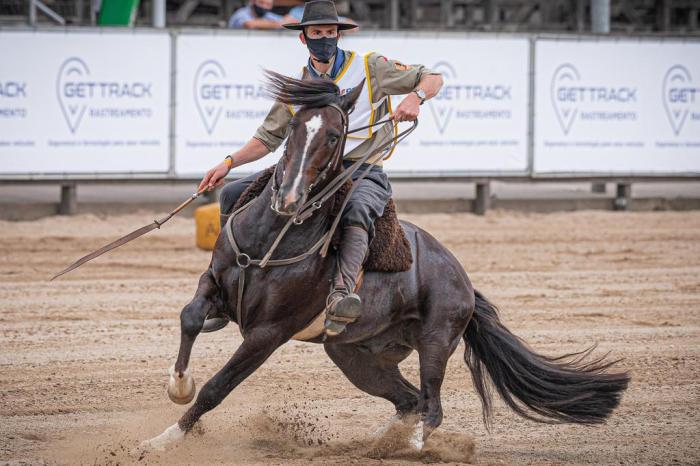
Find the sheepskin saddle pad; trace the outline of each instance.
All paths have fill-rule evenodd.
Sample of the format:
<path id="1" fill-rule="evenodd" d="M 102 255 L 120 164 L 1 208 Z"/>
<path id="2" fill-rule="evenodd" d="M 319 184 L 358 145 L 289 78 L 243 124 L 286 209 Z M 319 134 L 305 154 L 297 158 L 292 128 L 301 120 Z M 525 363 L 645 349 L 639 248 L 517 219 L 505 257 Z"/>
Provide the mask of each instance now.
<path id="1" fill-rule="evenodd" d="M 397 216 L 395 203 L 391 198 L 387 203 L 383 215 L 375 221 L 375 234 L 370 246 L 369 256 L 365 262 L 364 267 L 365 271 L 386 272 L 401 272 L 410 269 L 413 260 L 410 245 L 401 226 Z M 265 170 L 242 194 L 234 207 L 234 211 L 261 194 L 274 172 L 274 166 Z M 340 188 L 332 200 L 333 204 L 332 215 L 337 215 L 351 186 L 351 182 L 349 181 Z M 339 228 L 335 234 L 332 244 L 337 247 L 341 240 L 341 232 Z"/>

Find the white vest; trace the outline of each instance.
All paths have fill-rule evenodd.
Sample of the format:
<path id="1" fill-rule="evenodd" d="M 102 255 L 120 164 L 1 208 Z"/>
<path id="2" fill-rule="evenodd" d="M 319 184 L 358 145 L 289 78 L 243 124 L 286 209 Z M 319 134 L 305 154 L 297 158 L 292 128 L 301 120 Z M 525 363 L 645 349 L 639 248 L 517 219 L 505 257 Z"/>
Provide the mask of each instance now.
<path id="1" fill-rule="evenodd" d="M 390 96 L 386 96 L 377 102 L 373 103 L 371 76 L 369 70 L 368 59 L 374 52 L 359 55 L 355 52 L 346 52 L 345 63 L 334 81 L 340 89 L 341 95 L 346 94 L 361 82 L 364 77 L 364 86 L 361 93 L 356 102 L 354 110 L 349 116 L 349 130 L 375 123 L 375 111 L 388 99 L 389 111 L 392 111 Z M 375 128 L 371 127 L 365 130 L 348 135 L 345 145 L 345 156 L 359 145 L 373 136 Z M 290 106 L 290 112 L 294 115 L 299 108 Z M 303 67 L 298 79 L 303 77 L 304 68 Z"/>

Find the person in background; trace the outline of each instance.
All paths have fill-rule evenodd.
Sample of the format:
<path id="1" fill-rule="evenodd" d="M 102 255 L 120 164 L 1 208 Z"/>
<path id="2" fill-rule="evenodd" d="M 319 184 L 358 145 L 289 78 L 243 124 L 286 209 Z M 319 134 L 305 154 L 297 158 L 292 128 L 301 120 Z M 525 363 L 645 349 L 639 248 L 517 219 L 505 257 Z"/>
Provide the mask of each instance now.
<path id="1" fill-rule="evenodd" d="M 281 29 L 283 24 L 291 22 L 299 22 L 291 16 L 282 16 L 271 12 L 273 5 L 273 0 L 250 0 L 249 5 L 236 10 L 228 20 L 228 28 L 235 29 L 256 29 L 260 30 Z"/>

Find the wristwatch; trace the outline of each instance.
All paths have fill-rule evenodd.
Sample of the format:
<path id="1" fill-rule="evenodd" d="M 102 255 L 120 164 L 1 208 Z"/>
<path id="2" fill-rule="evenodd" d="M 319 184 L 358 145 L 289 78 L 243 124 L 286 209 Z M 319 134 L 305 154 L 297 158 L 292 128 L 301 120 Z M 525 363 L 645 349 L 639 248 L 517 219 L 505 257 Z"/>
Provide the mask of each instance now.
<path id="1" fill-rule="evenodd" d="M 421 104 L 422 106 L 426 99 L 426 94 L 422 89 L 418 88 L 418 89 L 411 91 L 414 93 L 419 97 L 420 101 L 420 106 Z"/>

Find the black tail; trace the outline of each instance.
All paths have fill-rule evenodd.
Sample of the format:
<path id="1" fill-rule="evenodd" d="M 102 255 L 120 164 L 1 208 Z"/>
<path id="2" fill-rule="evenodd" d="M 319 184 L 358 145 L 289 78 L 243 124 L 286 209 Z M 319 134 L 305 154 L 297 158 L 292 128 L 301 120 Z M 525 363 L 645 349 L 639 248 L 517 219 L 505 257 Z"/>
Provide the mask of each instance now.
<path id="1" fill-rule="evenodd" d="M 488 427 L 491 410 L 491 388 L 487 381 L 486 374 L 501 397 L 516 413 L 528 419 L 540 422 L 565 422 L 587 424 L 603 423 L 620 402 L 621 393 L 626 389 L 630 379 L 627 373 L 604 373 L 606 369 L 619 361 L 606 361 L 605 356 L 588 362 L 584 361 L 594 347 L 582 352 L 554 358 L 545 357 L 534 352 L 519 338 L 511 333 L 499 320 L 496 307 L 479 293 L 475 292 L 476 305 L 474 314 L 464 334 L 466 346 L 465 360 L 470 369 L 475 387 L 482 401 L 484 421 Z"/>

